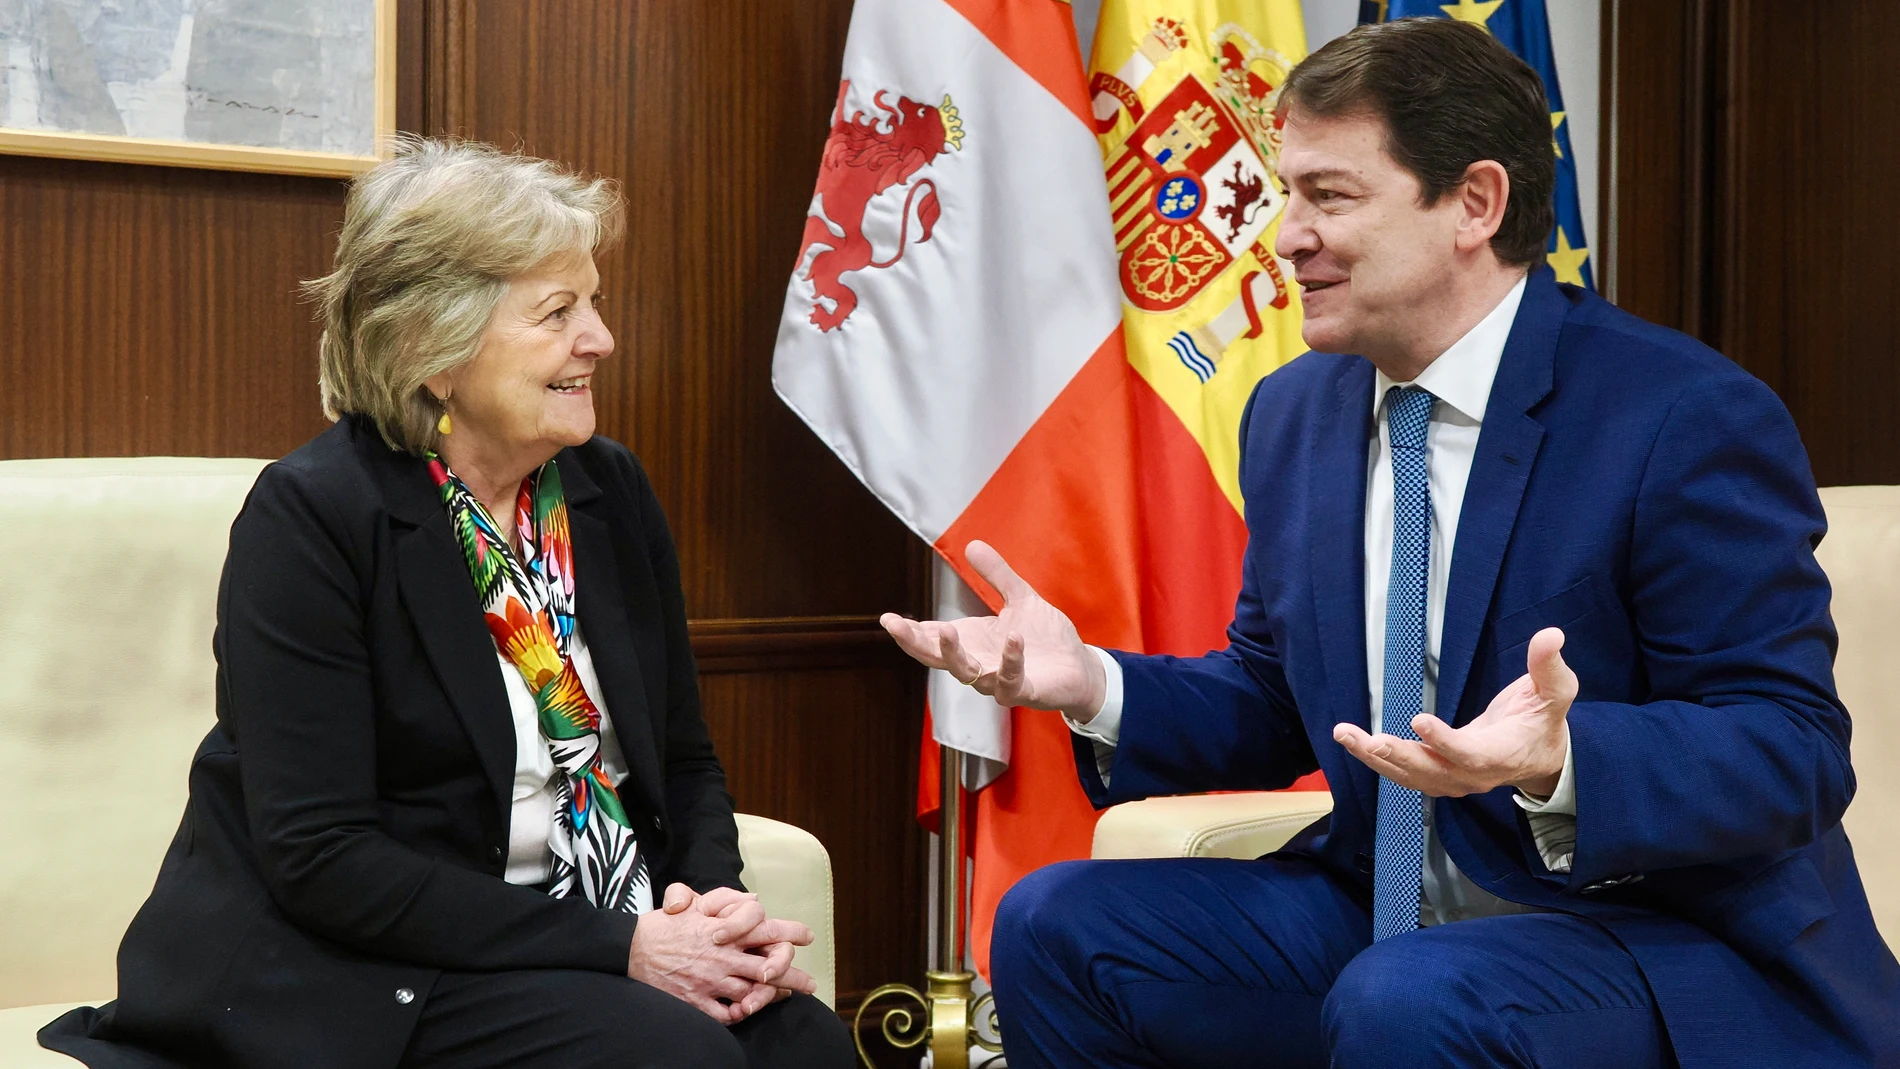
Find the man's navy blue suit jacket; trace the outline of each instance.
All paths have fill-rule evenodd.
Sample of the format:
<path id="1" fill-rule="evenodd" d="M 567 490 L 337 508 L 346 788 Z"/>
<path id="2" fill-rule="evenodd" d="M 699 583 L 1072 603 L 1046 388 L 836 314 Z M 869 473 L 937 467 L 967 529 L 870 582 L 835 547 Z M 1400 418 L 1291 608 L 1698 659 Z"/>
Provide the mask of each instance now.
<path id="1" fill-rule="evenodd" d="M 1547 870 L 1509 788 L 1432 804 L 1449 855 L 1475 883 L 1504 899 L 1593 918 L 1616 936 L 1644 970 L 1683 1067 L 1900 1065 L 1900 967 L 1876 930 L 1841 819 L 1854 791 L 1849 716 L 1834 693 L 1829 584 L 1811 552 L 1826 528 L 1806 454 L 1786 409 L 1765 385 L 1695 340 L 1637 319 L 1539 269 L 1531 275 L 1489 399 L 1457 534 L 1445 608 L 1437 708 L 1464 724 L 1526 669 L 1527 640 L 1541 627 L 1560 626 L 1582 690 L 1569 715 L 1577 790 L 1577 851 L 1568 876 Z M 1228 648 L 1197 658 L 1116 654 L 1125 672 L 1125 714 L 1105 789 L 1089 741 L 1077 737 L 1078 770 L 1094 804 L 1217 789 L 1278 789 L 1319 768 L 1334 793 L 1333 814 L 1289 844 L 1370 894 L 1377 777 L 1331 739 L 1336 722 L 1369 726 L 1362 554 L 1374 368 L 1360 357 L 1309 352 L 1261 381 L 1242 420 L 1242 486 L 1250 540 Z"/>

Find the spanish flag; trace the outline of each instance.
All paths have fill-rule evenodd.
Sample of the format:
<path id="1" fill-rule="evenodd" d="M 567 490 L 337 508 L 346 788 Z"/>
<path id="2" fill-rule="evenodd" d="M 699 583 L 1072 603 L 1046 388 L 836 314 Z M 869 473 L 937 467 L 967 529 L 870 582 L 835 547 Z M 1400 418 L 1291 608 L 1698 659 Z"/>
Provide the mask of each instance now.
<path id="1" fill-rule="evenodd" d="M 1225 644 L 1247 536 L 1238 485 L 1238 421 L 1256 382 L 1303 351 L 1292 271 L 1270 251 L 1283 199 L 1273 172 L 1280 138 L 1273 114 L 1279 85 L 1305 52 L 1299 0 L 1104 0 L 1089 63 L 1083 63 L 1068 5 L 1057 0 L 858 0 L 847 45 L 840 95 L 778 338 L 773 381 L 782 398 L 993 609 L 1000 601 L 963 558 L 971 539 L 987 540 L 1096 646 L 1193 656 Z M 950 709 L 940 696 L 932 712 L 936 739 L 980 737 L 961 717 L 991 718 L 1005 734 L 986 756 L 1007 767 L 976 795 L 970 948 L 986 975 L 991 919 L 1003 892 L 1034 867 L 1088 854 L 1095 816 L 1077 782 L 1074 738 L 1057 715 L 1017 709 L 997 720 L 976 701 Z M 937 757 L 926 738 L 920 805 L 934 805 Z"/>

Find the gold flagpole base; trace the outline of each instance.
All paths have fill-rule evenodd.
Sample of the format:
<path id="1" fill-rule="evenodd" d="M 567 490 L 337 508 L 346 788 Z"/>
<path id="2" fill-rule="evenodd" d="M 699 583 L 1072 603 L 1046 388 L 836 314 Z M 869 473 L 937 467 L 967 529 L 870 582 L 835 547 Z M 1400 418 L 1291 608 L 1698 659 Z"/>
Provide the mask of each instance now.
<path id="1" fill-rule="evenodd" d="M 967 898 L 963 882 L 963 792 L 959 752 L 945 745 L 940 752 L 940 811 L 937 902 L 938 922 L 937 969 L 925 972 L 925 992 L 903 983 L 889 983 L 872 990 L 859 1005 L 853 1020 L 853 1039 L 864 1069 L 878 1069 L 865 1046 L 863 1023 L 875 1003 L 890 999 L 894 1004 L 884 1011 L 876 1031 L 891 1048 L 905 1051 L 928 1043 L 934 1069 L 969 1069 L 971 1045 L 996 1053 L 1002 1052 L 999 1024 L 990 992 L 971 998 L 975 974 L 964 968 L 964 933 L 962 925 Z"/>
<path id="2" fill-rule="evenodd" d="M 927 971 L 925 993 L 902 983 L 886 984 L 874 990 L 860 1003 L 853 1022 L 854 1041 L 864 1069 L 877 1069 L 865 1045 L 863 1022 L 875 1003 L 890 998 L 900 1003 L 886 1009 L 877 1029 L 886 1044 L 895 1049 L 912 1049 L 928 1043 L 934 1069 L 968 1069 L 970 1046 L 1001 1053 L 1000 1034 L 992 997 L 989 992 L 971 999 L 974 973 Z"/>

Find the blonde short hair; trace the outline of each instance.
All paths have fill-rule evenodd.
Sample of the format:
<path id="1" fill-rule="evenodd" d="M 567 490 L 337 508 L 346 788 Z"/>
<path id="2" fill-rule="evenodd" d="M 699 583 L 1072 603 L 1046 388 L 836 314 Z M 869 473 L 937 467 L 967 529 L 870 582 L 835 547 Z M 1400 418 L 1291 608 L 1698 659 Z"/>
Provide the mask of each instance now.
<path id="1" fill-rule="evenodd" d="M 391 447 L 418 455 L 434 448 L 443 407 L 422 383 L 473 358 L 509 280 L 559 255 L 595 254 L 617 243 L 624 229 L 624 203 L 613 181 L 578 175 L 549 160 L 506 153 L 488 144 L 406 136 L 397 139 L 393 157 L 357 177 L 349 190 L 332 273 L 303 283 L 304 294 L 318 304 L 324 328 L 320 345 L 320 389 L 324 412 L 333 420 L 354 412 L 370 418 Z"/>

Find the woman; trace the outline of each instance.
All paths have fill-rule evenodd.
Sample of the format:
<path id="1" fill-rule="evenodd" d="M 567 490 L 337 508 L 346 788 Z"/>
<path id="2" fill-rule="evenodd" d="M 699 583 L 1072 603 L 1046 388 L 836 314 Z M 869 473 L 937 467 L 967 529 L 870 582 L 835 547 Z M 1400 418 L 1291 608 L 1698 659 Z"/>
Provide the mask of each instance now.
<path id="1" fill-rule="evenodd" d="M 790 960 L 812 935 L 802 924 L 769 918 L 742 888 L 732 803 L 700 711 L 674 544 L 643 469 L 621 445 L 596 436 L 590 378 L 615 345 L 598 312 L 596 254 L 619 238 L 623 207 L 611 184 L 484 146 L 413 139 L 351 186 L 333 273 L 307 287 L 323 309 L 320 387 L 334 426 L 263 473 L 234 525 L 217 609 L 217 724 L 195 756 L 183 824 L 120 951 L 120 999 L 54 1021 L 41 1041 L 92 1066 L 426 1067 L 848 1066 L 849 1034 Z"/>

